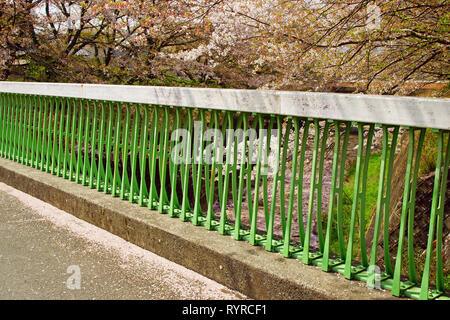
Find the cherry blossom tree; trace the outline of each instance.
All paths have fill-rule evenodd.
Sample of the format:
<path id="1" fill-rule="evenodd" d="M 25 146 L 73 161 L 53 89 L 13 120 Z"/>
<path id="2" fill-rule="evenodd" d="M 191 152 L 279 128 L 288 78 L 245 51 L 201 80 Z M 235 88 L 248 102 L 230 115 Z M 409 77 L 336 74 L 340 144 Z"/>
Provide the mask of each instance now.
<path id="1" fill-rule="evenodd" d="M 119 1 L 90 1 L 23 0 L 2 2 L 1 10 L 1 49 L 4 77 L 8 75 L 17 57 L 15 53 L 20 51 L 31 64 L 43 67 L 48 78 L 52 79 L 74 81 L 103 81 L 112 72 L 120 72 L 126 69 L 134 71 L 146 69 L 160 52 L 173 52 L 201 41 L 208 32 L 208 22 L 205 18 L 210 8 L 220 3 L 220 1 L 199 0 L 187 2 L 179 0 L 161 1 L 143 1 L 139 0 Z"/>
<path id="2" fill-rule="evenodd" d="M 4 80 L 18 67 L 18 60 L 28 61 L 28 80 L 76 81 L 80 82 L 147 83 L 168 74 L 205 83 L 211 79 L 224 86 L 255 88 L 314 90 L 323 91 L 343 82 L 351 83 L 359 92 L 386 94 L 406 94 L 429 83 L 440 81 L 449 82 L 449 44 L 450 0 L 194 0 L 190 1 L 176 0 L 158 1 L 130 0 L 126 1 L 72 0 L 7 0 L 0 3 L 0 71 Z M 36 69 L 43 72 L 29 72 Z"/>
<path id="3" fill-rule="evenodd" d="M 228 1 L 215 15 L 211 20 L 215 21 L 213 36 L 210 43 L 203 47 L 208 54 L 215 56 L 214 60 L 223 61 L 225 56 L 238 66 L 245 66 L 254 73 L 273 73 L 277 76 L 262 85 L 263 87 L 280 88 L 291 86 L 322 90 L 339 81 L 352 81 L 359 91 L 383 94 L 407 93 L 425 84 L 440 81 L 448 81 L 449 74 L 449 43 L 450 4 L 448 0 L 407 0 L 403 1 L 367 0 L 298 0 L 294 1 L 278 0 L 256 0 L 252 1 Z"/>

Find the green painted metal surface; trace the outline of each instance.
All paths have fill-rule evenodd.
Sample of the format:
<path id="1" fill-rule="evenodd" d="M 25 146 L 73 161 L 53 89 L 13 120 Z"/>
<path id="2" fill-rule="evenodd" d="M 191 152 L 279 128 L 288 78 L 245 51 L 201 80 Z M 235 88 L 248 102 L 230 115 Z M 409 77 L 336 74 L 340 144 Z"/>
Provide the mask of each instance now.
<path id="1" fill-rule="evenodd" d="M 450 154 L 449 131 L 437 130 L 438 150 L 425 262 L 424 266 L 418 266 L 415 260 L 414 235 L 414 213 L 419 164 L 425 136 L 425 128 L 403 128 L 409 132 L 408 153 L 398 239 L 388 233 L 394 157 L 399 140 L 400 127 L 395 125 L 381 125 L 326 119 L 315 119 L 265 114 L 137 104 L 69 98 L 0 93 L 0 156 L 64 178 L 153 210 L 232 237 L 303 262 L 320 266 L 322 270 L 342 273 L 346 278 L 365 281 L 369 287 L 377 286 L 390 290 L 393 295 L 424 299 L 446 299 L 444 265 L 442 253 L 444 209 Z M 369 163 L 375 130 L 382 133 L 381 157 L 373 231 L 375 240 L 370 246 L 366 242 L 366 203 Z M 344 184 L 351 128 L 357 129 L 356 162 L 349 225 L 344 224 Z M 324 202 L 325 159 L 332 162 L 328 202 Z M 392 240 L 398 240 L 395 254 L 389 249 Z M 331 132 L 335 135 L 331 149 L 327 144 Z"/>

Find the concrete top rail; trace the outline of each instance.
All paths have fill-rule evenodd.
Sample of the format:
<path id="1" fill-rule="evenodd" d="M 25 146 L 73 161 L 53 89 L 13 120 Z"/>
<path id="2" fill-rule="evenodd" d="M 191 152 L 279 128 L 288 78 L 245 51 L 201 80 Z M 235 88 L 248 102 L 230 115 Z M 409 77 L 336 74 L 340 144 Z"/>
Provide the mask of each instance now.
<path id="1" fill-rule="evenodd" d="M 137 103 L 202 108 L 294 116 L 385 124 L 420 127 L 450 130 L 450 99 L 442 98 L 424 98 L 351 94 L 258 90 L 196 88 L 116 85 L 90 84 L 48 83 L 17 82 L 0 82 L 0 92 L 79 98 Z"/>

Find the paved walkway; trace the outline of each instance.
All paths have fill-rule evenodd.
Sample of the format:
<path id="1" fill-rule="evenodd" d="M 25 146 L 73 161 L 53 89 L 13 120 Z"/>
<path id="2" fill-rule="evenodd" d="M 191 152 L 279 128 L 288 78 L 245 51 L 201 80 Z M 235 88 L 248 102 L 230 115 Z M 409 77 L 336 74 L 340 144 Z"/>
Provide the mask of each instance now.
<path id="1" fill-rule="evenodd" d="M 26 194 L 0 182 L 0 299 L 241 299 L 246 297 L 196 273 L 156 255 Z"/>

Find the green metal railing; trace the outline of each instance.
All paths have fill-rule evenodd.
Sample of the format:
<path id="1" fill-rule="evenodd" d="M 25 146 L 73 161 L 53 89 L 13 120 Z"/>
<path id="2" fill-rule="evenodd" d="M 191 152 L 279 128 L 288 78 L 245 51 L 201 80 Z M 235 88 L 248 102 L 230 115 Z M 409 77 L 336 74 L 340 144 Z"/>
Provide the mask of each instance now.
<path id="1" fill-rule="evenodd" d="M 419 266 L 415 259 L 414 224 L 415 198 L 426 128 L 274 114 L 171 106 L 3 92 L 0 96 L 0 156 L 78 183 L 108 194 L 211 230 L 264 247 L 267 251 L 280 252 L 284 257 L 299 259 L 304 263 L 320 266 L 323 271 L 339 272 L 349 279 L 358 279 L 391 291 L 393 295 L 424 299 L 447 299 L 445 285 L 448 266 L 442 255 L 445 205 L 450 155 L 449 130 L 434 129 L 438 144 L 437 158 L 426 253 L 424 264 Z M 389 231 L 390 206 L 394 159 L 402 128 L 408 136 L 408 154 L 398 239 L 393 239 Z M 365 216 L 367 184 L 367 178 L 374 132 L 382 131 L 381 158 L 372 245 L 368 246 L 365 239 L 367 223 Z M 344 225 L 343 214 L 345 172 L 352 128 L 357 129 L 357 147 L 350 224 Z M 332 142 L 332 157 L 331 182 L 326 193 L 324 186 L 324 169 L 330 142 Z M 398 240 L 395 257 L 389 244 Z M 378 269 L 380 251 L 378 238 L 382 243 L 381 264 Z M 330 194 L 328 204 L 323 200 L 325 194 Z M 309 166 L 304 165 L 309 157 Z"/>

